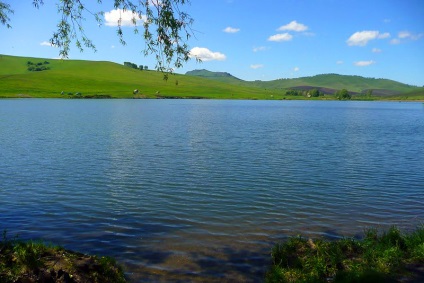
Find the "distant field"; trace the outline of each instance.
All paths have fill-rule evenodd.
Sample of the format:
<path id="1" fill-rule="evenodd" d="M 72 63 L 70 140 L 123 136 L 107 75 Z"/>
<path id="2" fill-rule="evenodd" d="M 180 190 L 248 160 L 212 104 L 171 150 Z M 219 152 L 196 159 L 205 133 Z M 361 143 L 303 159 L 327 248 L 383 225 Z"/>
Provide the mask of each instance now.
<path id="1" fill-rule="evenodd" d="M 365 93 L 368 89 L 372 89 L 374 94 L 372 99 L 394 99 L 411 100 L 424 99 L 424 93 L 423 89 L 384 79 L 373 79 L 356 76 L 345 76 L 332 74 L 293 79 L 283 79 L 271 81 L 244 81 L 224 72 L 215 73 L 205 70 L 192 71 L 185 75 L 176 74 L 170 76 L 166 82 L 162 73 L 154 71 L 138 70 L 116 63 L 100 61 L 64 60 L 0 55 L 0 98 L 30 97 L 35 98 L 102 97 L 121 98 L 193 98 L 236 99 L 309 99 L 303 96 L 290 96 L 284 95 L 288 89 L 306 89 L 317 88 L 328 94 L 318 99 L 333 99 L 332 93 L 345 87 L 354 95 L 353 99 L 365 99 L 361 93 Z M 28 71 L 28 61 L 35 65 L 42 64 L 50 69 L 42 71 Z M 139 93 L 134 97 L 133 90 L 139 89 Z"/>

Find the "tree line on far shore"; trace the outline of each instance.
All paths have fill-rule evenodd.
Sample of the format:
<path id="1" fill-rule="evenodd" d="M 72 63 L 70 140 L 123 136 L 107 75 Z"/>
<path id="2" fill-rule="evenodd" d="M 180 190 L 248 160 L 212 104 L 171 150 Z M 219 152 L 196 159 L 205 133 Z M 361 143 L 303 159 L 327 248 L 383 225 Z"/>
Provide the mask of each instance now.
<path id="1" fill-rule="evenodd" d="M 290 96 L 305 96 L 310 98 L 312 97 L 316 97 L 325 96 L 326 94 L 318 89 L 314 88 L 315 89 L 305 90 L 300 90 L 290 89 L 285 92 L 285 95 Z M 339 100 L 349 100 L 353 97 L 352 96 L 347 89 L 344 89 L 337 91 L 333 95 Z M 372 90 L 371 92 L 370 96 L 372 94 Z"/>

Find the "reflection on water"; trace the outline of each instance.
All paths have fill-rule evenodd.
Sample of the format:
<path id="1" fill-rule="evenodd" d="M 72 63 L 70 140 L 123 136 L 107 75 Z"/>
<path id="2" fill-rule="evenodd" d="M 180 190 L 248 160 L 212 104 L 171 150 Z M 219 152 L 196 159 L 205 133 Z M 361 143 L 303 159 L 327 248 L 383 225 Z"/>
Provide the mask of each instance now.
<path id="1" fill-rule="evenodd" d="M 424 109 L 420 103 L 269 101 L 162 100 L 113 100 L 99 101 L 53 100 L 0 100 L 0 228 L 25 238 L 40 238 L 80 251 L 114 256 L 125 266 L 132 281 L 227 281 L 260 282 L 269 263 L 270 249 L 275 242 L 300 233 L 310 236 L 336 238 L 342 235 L 356 235 L 369 226 L 386 227 L 393 224 L 410 230 L 423 221 L 424 209 L 424 158 Z"/>

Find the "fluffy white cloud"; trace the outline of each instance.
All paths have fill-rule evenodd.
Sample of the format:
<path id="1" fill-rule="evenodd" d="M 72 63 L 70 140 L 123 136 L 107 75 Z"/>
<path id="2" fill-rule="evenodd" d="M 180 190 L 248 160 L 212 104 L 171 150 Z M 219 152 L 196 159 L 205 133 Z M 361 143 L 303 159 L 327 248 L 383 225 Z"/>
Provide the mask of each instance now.
<path id="1" fill-rule="evenodd" d="M 368 66 L 376 63 L 374 62 L 376 61 L 371 60 L 369 61 L 360 61 L 354 62 L 354 65 L 357 66 L 361 67 Z"/>
<path id="2" fill-rule="evenodd" d="M 298 67 L 294 67 L 293 70 L 295 72 L 297 72 L 301 69 Z"/>
<path id="3" fill-rule="evenodd" d="M 346 41 L 349 46 L 365 46 L 370 40 L 379 39 L 385 39 L 390 37 L 390 33 L 381 33 L 378 31 L 359 31 L 361 32 L 356 32 L 350 36 L 350 38 Z"/>
<path id="4" fill-rule="evenodd" d="M 44 41 L 39 44 L 42 46 L 56 47 L 56 46 L 47 41 Z"/>
<path id="5" fill-rule="evenodd" d="M 308 30 L 308 28 L 306 25 L 299 23 L 296 21 L 295 21 L 290 22 L 290 23 L 280 27 L 280 28 L 277 29 L 280 31 L 294 31 L 299 32 Z"/>
<path id="6" fill-rule="evenodd" d="M 288 41 L 292 40 L 293 36 L 291 34 L 287 33 L 282 33 L 284 34 L 277 34 L 269 37 L 268 40 L 269 41 L 279 42 L 284 41 Z"/>
<path id="7" fill-rule="evenodd" d="M 352 35 L 350 37 L 347 41 L 347 44 L 350 46 L 365 46 L 368 42 L 369 41 L 377 38 L 379 34 L 379 32 L 377 31 L 363 31 L 359 32 L 356 32 Z"/>
<path id="8" fill-rule="evenodd" d="M 344 63 L 344 61 L 340 60 L 339 60 L 335 63 L 339 65 Z"/>
<path id="9" fill-rule="evenodd" d="M 383 51 L 381 49 L 377 48 L 373 48 L 372 51 L 374 53 L 380 53 Z"/>
<path id="10" fill-rule="evenodd" d="M 250 65 L 250 68 L 255 69 L 263 68 L 265 66 L 261 64 L 253 64 L 255 65 Z"/>
<path id="11" fill-rule="evenodd" d="M 223 31 L 227 33 L 236 33 L 240 31 L 240 29 L 238 28 L 228 27 L 223 30 Z"/>
<path id="12" fill-rule="evenodd" d="M 214 61 L 212 60 L 222 61 L 226 59 L 226 56 L 223 54 L 219 52 L 213 52 L 210 50 L 206 48 L 199 47 L 195 47 L 191 49 L 190 53 L 190 57 L 194 57 L 206 62 L 207 61 Z"/>
<path id="13" fill-rule="evenodd" d="M 144 15 L 140 15 L 136 13 L 132 13 L 131 11 L 125 11 L 121 9 L 115 9 L 104 13 L 105 23 L 106 26 L 118 26 L 119 21 L 121 21 L 121 26 L 134 26 L 133 19 L 135 19 L 137 23 L 137 25 L 139 21 L 143 21 L 146 19 Z"/>

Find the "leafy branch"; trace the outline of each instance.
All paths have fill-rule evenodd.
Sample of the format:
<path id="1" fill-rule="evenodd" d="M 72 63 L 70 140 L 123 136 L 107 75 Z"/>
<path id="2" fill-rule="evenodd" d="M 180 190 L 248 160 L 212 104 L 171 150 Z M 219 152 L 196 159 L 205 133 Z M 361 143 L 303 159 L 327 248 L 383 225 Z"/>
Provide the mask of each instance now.
<path id="1" fill-rule="evenodd" d="M 191 27 L 194 21 L 190 15 L 180 9 L 181 6 L 189 4 L 189 0 L 113 0 L 113 8 L 125 12 L 130 12 L 132 16 L 131 22 L 133 26 L 135 34 L 140 34 L 145 43 L 145 47 L 142 53 L 146 56 L 151 55 L 155 56 L 156 62 L 156 70 L 160 71 L 165 73 L 164 79 L 168 78 L 167 73 L 173 73 L 174 69 L 183 67 L 181 66 L 190 59 L 190 51 L 187 42 L 194 33 Z M 93 12 L 86 8 L 86 1 L 82 0 L 61 0 L 57 2 L 58 13 L 60 16 L 56 30 L 53 34 L 50 43 L 59 48 L 59 53 L 62 58 L 68 58 L 71 47 L 71 43 L 74 42 L 77 48 L 82 52 L 86 48 L 91 49 L 95 52 L 97 51 L 96 47 L 90 38 L 85 34 L 84 27 L 84 23 L 86 19 L 86 15 L 95 19 L 96 22 L 100 27 L 103 23 L 103 17 L 105 13 L 103 11 Z M 0 2 L 0 22 L 10 28 L 9 22 L 10 22 L 9 14 L 13 13 L 9 4 Z M 117 35 L 121 44 L 126 45 L 123 28 L 122 14 L 117 23 Z M 44 0 L 33 0 L 33 4 L 35 8 L 39 8 L 44 4 Z M 143 21 L 142 27 L 144 32 L 139 33 L 139 26 L 137 21 Z M 97 0 L 97 4 L 102 4 L 103 0 Z M 196 61 L 201 61 L 197 57 Z"/>

